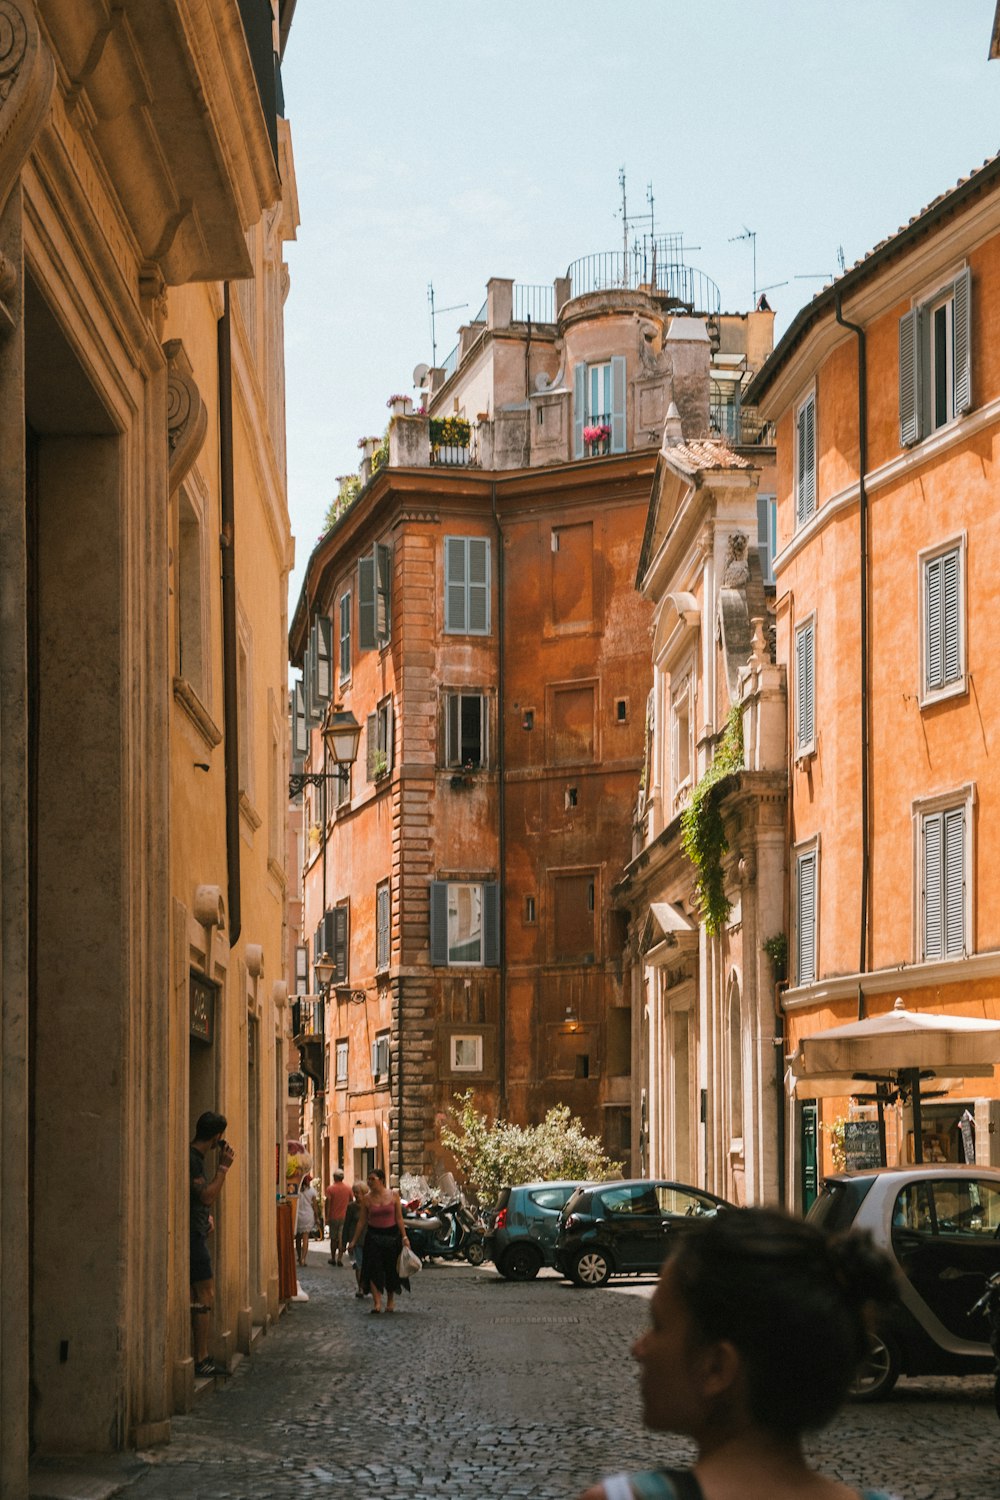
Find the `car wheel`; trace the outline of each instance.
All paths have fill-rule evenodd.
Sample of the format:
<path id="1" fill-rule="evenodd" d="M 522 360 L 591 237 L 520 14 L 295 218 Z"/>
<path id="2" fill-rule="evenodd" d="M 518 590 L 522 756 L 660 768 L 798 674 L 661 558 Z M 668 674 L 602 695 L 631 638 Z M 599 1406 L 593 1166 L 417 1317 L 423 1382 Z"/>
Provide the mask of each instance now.
<path id="1" fill-rule="evenodd" d="M 485 1258 L 484 1248 L 481 1240 L 473 1240 L 467 1246 L 465 1250 L 465 1255 L 469 1264 L 475 1267 L 482 1265 Z"/>
<path id="2" fill-rule="evenodd" d="M 599 1249 L 585 1249 L 578 1252 L 572 1264 L 572 1278 L 578 1286 L 589 1288 L 600 1287 L 607 1282 L 611 1273 L 611 1264 L 606 1254 Z"/>
<path id="3" fill-rule="evenodd" d="M 537 1276 L 542 1264 L 542 1259 L 536 1248 L 527 1243 L 515 1243 L 504 1256 L 501 1269 L 504 1276 L 513 1281 L 529 1281 Z"/>
<path id="4" fill-rule="evenodd" d="M 898 1348 L 891 1336 L 872 1333 L 869 1337 L 869 1349 L 857 1372 L 850 1388 L 850 1395 L 856 1402 L 875 1402 L 887 1396 L 895 1385 L 900 1373 L 900 1357 Z"/>

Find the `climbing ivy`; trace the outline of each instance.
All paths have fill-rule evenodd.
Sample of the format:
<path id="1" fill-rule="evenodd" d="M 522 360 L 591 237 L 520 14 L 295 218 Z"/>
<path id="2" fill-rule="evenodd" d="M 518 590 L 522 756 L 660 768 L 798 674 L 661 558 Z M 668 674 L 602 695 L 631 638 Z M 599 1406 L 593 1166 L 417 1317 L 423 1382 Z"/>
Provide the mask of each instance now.
<path id="1" fill-rule="evenodd" d="M 727 776 L 744 768 L 744 753 L 741 707 L 737 703 L 730 711 L 722 737 L 717 746 L 713 761 L 695 787 L 681 818 L 681 849 L 694 865 L 696 872 L 695 892 L 707 932 L 714 936 L 721 931 L 732 907 L 725 894 L 722 858 L 728 847 L 717 792 L 718 785 Z"/>

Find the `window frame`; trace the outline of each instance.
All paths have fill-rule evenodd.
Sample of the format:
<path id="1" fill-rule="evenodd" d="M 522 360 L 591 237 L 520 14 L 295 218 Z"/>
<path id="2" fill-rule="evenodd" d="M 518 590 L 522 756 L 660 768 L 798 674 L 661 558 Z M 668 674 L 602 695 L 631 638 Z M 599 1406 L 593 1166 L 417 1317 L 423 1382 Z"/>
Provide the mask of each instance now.
<path id="1" fill-rule="evenodd" d="M 341 686 L 350 681 L 352 673 L 352 642 L 351 638 L 352 612 L 351 591 L 348 587 L 340 596 L 338 604 L 339 618 L 338 681 Z"/>
<path id="2" fill-rule="evenodd" d="M 793 410 L 793 496 L 796 531 L 806 526 L 816 513 L 819 507 L 818 482 L 818 427 L 816 387 L 814 383 L 802 396 Z M 813 412 L 812 421 L 812 499 L 804 503 L 802 495 L 803 476 L 800 471 L 802 458 L 801 452 L 802 436 L 800 429 L 800 416 L 811 404 Z M 808 509 L 803 508 L 808 502 Z"/>
<path id="3" fill-rule="evenodd" d="M 942 542 L 918 551 L 918 642 L 919 704 L 923 708 L 953 697 L 966 695 L 969 690 L 967 652 L 967 532 L 963 530 Z M 928 572 L 930 565 L 954 552 L 958 554 L 958 634 L 959 676 L 936 687 L 930 685 L 928 679 Z M 943 655 L 944 639 L 941 643 Z"/>
<path id="4" fill-rule="evenodd" d="M 376 1032 L 371 1044 L 371 1068 L 373 1085 L 389 1088 L 390 1084 L 391 1066 L 391 1033 L 389 1029 L 384 1029 Z M 384 1056 L 384 1068 L 379 1064 Z"/>
<path id="5" fill-rule="evenodd" d="M 452 879 L 431 880 L 430 887 L 430 962 L 433 967 L 461 969 L 476 968 L 496 968 L 500 964 L 502 915 L 499 883 L 494 879 Z M 449 929 L 449 908 L 452 890 L 463 885 L 479 889 L 481 902 L 481 938 L 479 959 L 453 958 Z"/>
<path id="6" fill-rule="evenodd" d="M 387 878 L 377 883 L 375 904 L 376 920 L 375 969 L 377 973 L 383 973 L 389 969 L 391 961 L 391 881 Z M 384 902 L 386 908 L 384 924 L 381 908 Z"/>
<path id="7" fill-rule="evenodd" d="M 977 783 L 968 783 L 930 797 L 914 799 L 911 804 L 913 824 L 913 911 L 914 961 L 918 963 L 956 963 L 976 953 L 975 917 L 976 907 L 975 874 L 975 807 L 977 799 Z M 925 885 L 925 824 L 928 819 L 960 810 L 963 816 L 962 906 L 963 942 L 961 951 L 948 953 L 945 920 L 948 896 L 944 845 L 942 841 L 942 952 L 938 955 L 927 955 L 926 947 L 927 907 Z"/>
<path id="8" fill-rule="evenodd" d="M 464 535 L 448 534 L 443 538 L 443 586 L 444 634 L 488 638 L 492 633 L 492 613 L 493 609 L 492 588 L 493 557 L 490 537 L 473 533 Z M 449 556 L 456 544 L 461 544 L 463 551 L 462 585 L 463 591 L 463 622 L 460 626 L 451 619 L 450 590 L 459 584 L 449 576 Z M 473 542 L 481 543 L 485 549 L 485 579 L 483 583 L 471 581 L 470 546 Z M 485 627 L 480 629 L 471 626 L 471 602 L 473 588 L 484 590 Z"/>
<path id="9" fill-rule="evenodd" d="M 899 438 L 901 449 L 912 449 L 952 428 L 972 406 L 972 277 L 967 261 L 951 268 L 947 275 L 919 289 L 912 297 L 909 310 L 899 319 Z M 946 312 L 946 410 L 942 420 L 937 421 L 935 388 L 937 368 L 934 318 L 943 308 Z"/>
<path id="10" fill-rule="evenodd" d="M 449 1064 L 451 1073 L 470 1074 L 475 1073 L 480 1074 L 484 1071 L 483 1066 L 483 1037 L 482 1033 L 464 1032 L 452 1033 L 449 1039 Z M 457 1059 L 457 1050 L 460 1043 L 474 1043 L 475 1055 L 475 1061 L 474 1065 L 460 1064 Z"/>
<path id="11" fill-rule="evenodd" d="M 670 734 L 669 746 L 670 764 L 671 808 L 676 811 L 679 799 L 693 787 L 696 761 L 696 749 L 694 741 L 694 680 L 693 669 L 689 666 L 684 669 L 676 691 L 671 676 L 668 707 Z M 687 724 L 687 774 L 681 778 L 680 771 L 681 726 L 685 719 Z M 683 704 L 686 713 L 678 713 Z"/>
<path id="12" fill-rule="evenodd" d="M 340 1038 L 335 1040 L 335 1067 L 334 1084 L 335 1088 L 347 1088 L 349 1083 L 349 1038 Z"/>
<path id="13" fill-rule="evenodd" d="M 442 691 L 444 744 L 443 763 L 446 768 L 460 769 L 468 763 L 461 743 L 462 731 L 462 700 L 468 698 L 478 698 L 480 703 L 480 758 L 472 763 L 474 769 L 486 769 L 489 764 L 489 695 L 480 689 L 448 688 Z M 457 701 L 457 730 L 460 743 L 457 748 L 452 742 L 452 703 Z"/>

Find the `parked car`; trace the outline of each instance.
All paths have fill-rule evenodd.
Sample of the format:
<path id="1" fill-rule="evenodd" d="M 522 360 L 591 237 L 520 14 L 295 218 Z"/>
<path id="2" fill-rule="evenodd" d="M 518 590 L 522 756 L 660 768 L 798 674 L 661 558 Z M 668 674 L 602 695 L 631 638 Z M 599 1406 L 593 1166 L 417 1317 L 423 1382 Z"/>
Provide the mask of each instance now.
<path id="1" fill-rule="evenodd" d="M 864 1229 L 894 1258 L 900 1270 L 899 1301 L 883 1317 L 872 1339 L 870 1356 L 860 1373 L 853 1391 L 856 1400 L 876 1400 L 887 1395 L 900 1375 L 990 1373 L 993 1367 L 988 1321 L 982 1314 L 970 1318 L 970 1310 L 983 1293 L 988 1276 L 1000 1270 L 1000 1168 L 940 1163 L 837 1173 L 827 1176 L 806 1218 L 829 1230 Z"/>
<path id="2" fill-rule="evenodd" d="M 668 1250 L 668 1237 L 694 1219 L 731 1207 L 724 1200 L 704 1190 L 670 1181 L 639 1179 L 582 1185 L 566 1203 L 560 1217 L 555 1260 L 562 1273 L 582 1287 L 603 1286 L 613 1274 L 658 1272 Z"/>
<path id="3" fill-rule="evenodd" d="M 533 1279 L 542 1267 L 555 1265 L 555 1247 L 561 1210 L 579 1185 L 577 1181 L 531 1183 L 504 1188 L 487 1219 L 487 1232 L 484 1244 L 486 1258 L 493 1261 L 501 1275 L 510 1280 L 521 1281 Z"/>

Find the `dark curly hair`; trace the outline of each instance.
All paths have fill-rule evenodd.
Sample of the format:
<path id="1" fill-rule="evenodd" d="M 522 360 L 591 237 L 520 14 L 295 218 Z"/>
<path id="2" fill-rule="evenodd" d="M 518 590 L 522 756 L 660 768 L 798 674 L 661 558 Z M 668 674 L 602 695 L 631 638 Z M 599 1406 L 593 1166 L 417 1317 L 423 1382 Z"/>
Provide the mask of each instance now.
<path id="1" fill-rule="evenodd" d="M 749 1413 L 757 1426 L 788 1438 L 824 1426 L 841 1405 L 864 1354 L 874 1309 L 893 1300 L 897 1281 L 892 1261 L 862 1232 L 828 1236 L 817 1227 L 774 1209 L 729 1210 L 695 1223 L 680 1236 L 670 1260 L 677 1287 L 701 1340 L 729 1340 L 743 1357 Z"/>

